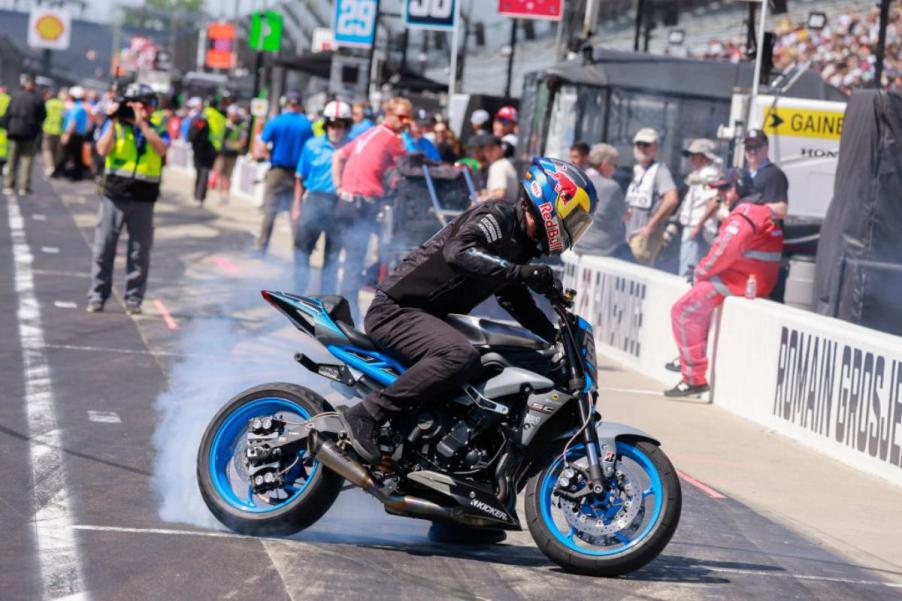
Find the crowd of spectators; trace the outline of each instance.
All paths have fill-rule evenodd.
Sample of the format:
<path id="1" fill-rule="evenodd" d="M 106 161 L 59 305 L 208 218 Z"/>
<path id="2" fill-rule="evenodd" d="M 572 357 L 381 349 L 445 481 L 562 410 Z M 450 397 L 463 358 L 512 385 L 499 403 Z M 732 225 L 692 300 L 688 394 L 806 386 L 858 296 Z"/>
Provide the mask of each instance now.
<path id="1" fill-rule="evenodd" d="M 824 80 L 848 94 L 857 88 L 871 86 L 875 77 L 876 51 L 879 32 L 879 8 L 872 7 L 865 10 L 850 8 L 824 25 L 823 29 L 809 29 L 806 23 L 793 22 L 787 16 L 774 28 L 775 40 L 772 63 L 777 70 L 810 61 L 810 68 L 821 75 Z M 902 10 L 890 10 L 886 36 L 885 57 L 882 86 L 902 85 Z M 722 40 L 709 40 L 706 50 L 694 54 L 699 58 L 740 62 L 745 58 L 745 38 Z"/>

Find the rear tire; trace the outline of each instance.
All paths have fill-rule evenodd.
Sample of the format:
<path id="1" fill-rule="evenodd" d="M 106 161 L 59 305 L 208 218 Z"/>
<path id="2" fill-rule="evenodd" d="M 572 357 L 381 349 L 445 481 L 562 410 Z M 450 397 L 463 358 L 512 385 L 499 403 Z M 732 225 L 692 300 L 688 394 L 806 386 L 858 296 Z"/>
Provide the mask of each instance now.
<path id="1" fill-rule="evenodd" d="M 625 542 L 609 543 L 598 545 L 570 532 L 566 535 L 560 526 L 556 525 L 551 513 L 554 502 L 551 492 L 563 467 L 560 456 L 551 458 L 549 465 L 527 482 L 525 506 L 528 527 L 535 542 L 542 552 L 566 571 L 590 576 L 613 577 L 633 572 L 650 562 L 666 547 L 677 528 L 681 512 L 681 490 L 676 471 L 669 460 L 655 443 L 627 439 L 617 441 L 618 466 L 626 455 L 643 469 L 650 482 L 645 492 L 657 488 L 654 493 L 642 494 L 641 522 L 648 513 L 648 523 L 639 525 L 634 531 L 630 529 L 634 522 L 616 533 L 622 536 L 625 532 L 636 538 L 625 538 Z M 579 448 L 570 450 L 568 457 L 574 462 L 580 455 Z M 588 518 L 589 523 L 601 518 Z M 561 511 L 555 506 L 554 511 Z"/>
<path id="2" fill-rule="evenodd" d="M 197 477 L 202 496 L 207 506 L 216 518 L 231 530 L 247 535 L 289 535 L 310 526 L 326 513 L 339 494 L 343 479 L 317 462 L 303 462 L 306 451 L 299 452 L 299 459 L 304 467 L 307 477 L 294 479 L 291 489 L 287 488 L 281 492 L 286 498 L 277 502 L 250 493 L 247 488 L 242 499 L 240 467 L 243 461 L 235 459 L 236 451 L 242 451 L 247 421 L 252 417 L 279 414 L 295 421 L 307 420 L 317 414 L 334 410 L 321 396 L 304 387 L 286 383 L 268 383 L 246 390 L 229 401 L 216 415 L 206 429 L 198 452 Z M 245 478 L 244 485 L 250 486 Z"/>

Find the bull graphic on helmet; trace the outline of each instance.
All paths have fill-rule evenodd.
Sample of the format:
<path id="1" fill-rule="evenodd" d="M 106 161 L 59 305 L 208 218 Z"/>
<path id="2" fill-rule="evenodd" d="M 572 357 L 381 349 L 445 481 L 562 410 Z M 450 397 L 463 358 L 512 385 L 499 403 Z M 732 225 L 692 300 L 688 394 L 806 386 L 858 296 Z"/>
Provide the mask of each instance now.
<path id="1" fill-rule="evenodd" d="M 598 201 L 594 186 L 585 174 L 576 166 L 568 162 L 548 157 L 538 157 L 533 160 L 522 181 L 523 188 L 529 201 L 528 205 L 540 222 L 544 233 L 541 237 L 543 248 L 547 254 L 559 254 L 572 247 L 591 225 L 593 212 Z"/>

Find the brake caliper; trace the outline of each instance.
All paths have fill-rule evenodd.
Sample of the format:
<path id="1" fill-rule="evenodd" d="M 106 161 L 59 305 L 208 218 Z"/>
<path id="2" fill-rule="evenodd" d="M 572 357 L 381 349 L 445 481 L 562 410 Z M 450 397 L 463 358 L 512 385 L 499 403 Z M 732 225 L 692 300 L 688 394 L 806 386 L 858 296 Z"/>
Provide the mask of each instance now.
<path id="1" fill-rule="evenodd" d="M 283 485 L 283 481 L 280 468 L 280 462 L 282 451 L 278 446 L 274 448 L 271 444 L 282 432 L 285 425 L 284 421 L 274 416 L 253 417 L 248 424 L 247 443 L 245 454 L 248 476 L 255 493 L 260 493 L 279 488 Z"/>

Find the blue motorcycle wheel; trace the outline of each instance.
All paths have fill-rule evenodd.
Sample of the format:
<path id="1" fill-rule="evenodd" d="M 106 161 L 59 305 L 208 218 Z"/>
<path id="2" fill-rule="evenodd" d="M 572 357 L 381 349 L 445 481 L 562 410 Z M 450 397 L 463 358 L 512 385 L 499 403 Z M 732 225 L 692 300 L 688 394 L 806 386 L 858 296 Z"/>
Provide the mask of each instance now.
<path id="1" fill-rule="evenodd" d="M 527 484 L 526 511 L 529 529 L 539 548 L 551 559 L 568 571 L 595 576 L 617 576 L 634 571 L 654 559 L 669 542 L 678 525 L 681 508 L 681 490 L 675 469 L 657 445 L 646 441 L 617 440 L 615 476 L 606 481 L 604 492 L 586 494 L 584 479 L 571 476 L 573 497 L 562 496 L 557 488 L 561 475 L 568 466 L 578 468 L 586 465 L 585 448 L 581 445 L 569 449 L 566 464 L 560 455 L 553 457 L 545 468 Z"/>
<path id="2" fill-rule="evenodd" d="M 255 417 L 274 416 L 288 423 L 301 422 L 319 413 L 332 410 L 328 403 L 313 391 L 293 384 L 274 383 L 258 386 L 243 392 L 226 404 L 209 424 L 199 448 L 197 465 L 198 481 L 203 498 L 211 512 L 226 526 L 240 533 L 258 535 L 283 535 L 297 532 L 318 520 L 332 504 L 340 491 L 342 479 L 308 456 L 306 449 L 299 450 L 296 457 L 283 459 L 283 486 L 263 493 L 256 493 L 251 485 L 244 453 L 249 420 Z"/>

